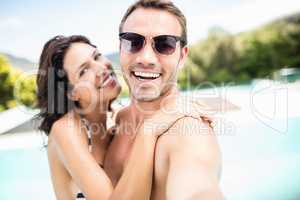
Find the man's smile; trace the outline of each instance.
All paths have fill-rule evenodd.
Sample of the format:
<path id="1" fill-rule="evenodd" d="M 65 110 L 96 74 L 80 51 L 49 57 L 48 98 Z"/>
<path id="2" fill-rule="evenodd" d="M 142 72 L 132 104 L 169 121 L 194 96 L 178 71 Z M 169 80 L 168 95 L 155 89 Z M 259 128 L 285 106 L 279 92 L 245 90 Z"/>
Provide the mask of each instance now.
<path id="1" fill-rule="evenodd" d="M 160 79 L 162 75 L 162 73 L 154 72 L 138 71 L 131 71 L 130 75 L 136 79 L 136 80 L 141 81 L 152 81 Z"/>

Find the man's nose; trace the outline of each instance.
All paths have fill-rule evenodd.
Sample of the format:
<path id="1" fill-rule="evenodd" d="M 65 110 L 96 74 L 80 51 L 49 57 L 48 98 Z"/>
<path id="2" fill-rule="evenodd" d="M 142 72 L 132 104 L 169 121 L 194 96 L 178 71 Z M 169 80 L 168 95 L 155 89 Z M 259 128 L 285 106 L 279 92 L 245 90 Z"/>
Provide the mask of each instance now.
<path id="1" fill-rule="evenodd" d="M 152 66 L 157 64 L 158 58 L 157 60 L 157 55 L 152 47 L 151 42 L 147 42 L 144 47 L 138 54 L 136 58 L 136 62 L 145 66 Z"/>

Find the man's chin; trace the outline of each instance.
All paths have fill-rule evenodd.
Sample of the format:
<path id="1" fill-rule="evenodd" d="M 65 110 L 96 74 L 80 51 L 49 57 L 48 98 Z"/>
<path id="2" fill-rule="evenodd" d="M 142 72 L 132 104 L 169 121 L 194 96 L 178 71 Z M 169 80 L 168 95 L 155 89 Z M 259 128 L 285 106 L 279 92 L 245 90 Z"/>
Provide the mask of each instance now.
<path id="1" fill-rule="evenodd" d="M 134 94 L 133 96 L 136 101 L 143 102 L 151 102 L 156 100 L 161 96 L 158 94 Z"/>

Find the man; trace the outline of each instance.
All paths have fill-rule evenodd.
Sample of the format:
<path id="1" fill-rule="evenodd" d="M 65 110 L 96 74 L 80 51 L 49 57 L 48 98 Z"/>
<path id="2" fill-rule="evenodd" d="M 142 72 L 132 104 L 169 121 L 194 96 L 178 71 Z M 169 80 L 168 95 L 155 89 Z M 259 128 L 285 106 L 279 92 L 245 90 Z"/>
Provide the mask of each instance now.
<path id="1" fill-rule="evenodd" d="M 113 184 L 116 184 L 122 173 L 133 143 L 135 130 L 143 120 L 159 109 L 164 109 L 168 112 L 175 111 L 166 109 L 166 105 L 173 105 L 178 96 L 178 90 L 176 86 L 177 72 L 184 64 L 188 53 L 186 27 L 186 20 L 181 11 L 170 2 L 161 0 L 140 0 L 129 8 L 123 18 L 120 25 L 120 61 L 124 77 L 130 89 L 131 104 L 118 113 L 117 122 L 120 126 L 119 133 L 115 135 L 107 154 L 105 163 L 107 172 L 112 180 Z M 223 199 L 218 184 L 221 165 L 221 158 L 219 148 L 214 134 L 208 121 L 203 117 L 196 118 L 186 117 L 177 121 L 157 142 L 155 153 L 154 175 L 151 199 L 161 200 L 166 199 Z"/>

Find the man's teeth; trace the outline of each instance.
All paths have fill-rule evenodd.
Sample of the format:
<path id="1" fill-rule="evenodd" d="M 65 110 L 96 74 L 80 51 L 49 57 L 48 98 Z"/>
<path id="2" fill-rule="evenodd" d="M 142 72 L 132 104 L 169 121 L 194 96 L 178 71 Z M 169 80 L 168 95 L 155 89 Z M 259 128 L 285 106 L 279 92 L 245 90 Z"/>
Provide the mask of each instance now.
<path id="1" fill-rule="evenodd" d="M 134 72 L 134 75 L 137 76 L 144 78 L 157 78 L 161 75 L 159 73 L 155 73 L 141 72 Z"/>

